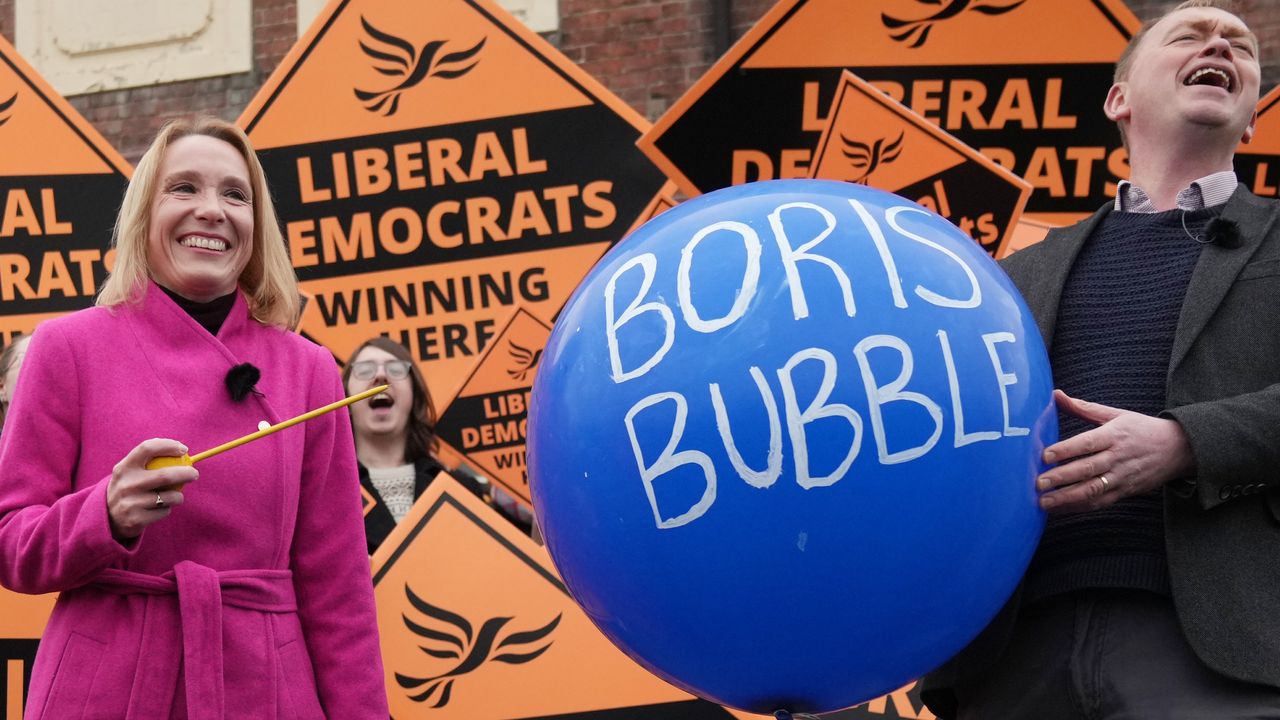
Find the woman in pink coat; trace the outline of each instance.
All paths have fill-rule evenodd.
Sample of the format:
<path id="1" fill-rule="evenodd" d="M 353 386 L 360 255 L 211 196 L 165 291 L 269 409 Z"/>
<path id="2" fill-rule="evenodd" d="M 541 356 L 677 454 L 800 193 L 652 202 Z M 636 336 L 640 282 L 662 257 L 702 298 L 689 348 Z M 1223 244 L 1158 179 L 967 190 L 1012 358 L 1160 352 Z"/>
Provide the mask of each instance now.
<path id="1" fill-rule="evenodd" d="M 34 335 L 0 443 L 0 583 L 16 592 L 61 592 L 34 662 L 26 718 L 388 718 L 350 424 L 347 412 L 333 412 L 189 467 L 146 470 L 151 458 L 200 451 L 341 398 L 344 392 L 331 354 L 287 330 L 298 313 L 297 289 L 260 165 L 242 131 L 213 119 L 167 125 L 138 165 L 115 228 L 116 261 L 96 307 L 43 323 Z"/>

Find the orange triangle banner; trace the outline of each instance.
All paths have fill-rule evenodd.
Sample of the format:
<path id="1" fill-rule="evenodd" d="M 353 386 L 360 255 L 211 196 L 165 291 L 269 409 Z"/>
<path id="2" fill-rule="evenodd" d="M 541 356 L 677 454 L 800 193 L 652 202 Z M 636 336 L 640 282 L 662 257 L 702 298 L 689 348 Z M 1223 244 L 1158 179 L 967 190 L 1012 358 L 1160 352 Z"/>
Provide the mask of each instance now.
<path id="1" fill-rule="evenodd" d="M 110 231 L 132 168 L 4 39 L 0 37 L 0 344 L 7 344 L 16 334 L 29 334 L 42 319 L 89 306 L 111 266 Z"/>
<path id="2" fill-rule="evenodd" d="M 1280 86 L 1273 89 L 1258 102 L 1254 137 L 1250 143 L 1240 145 L 1237 150 L 1234 163 L 1236 172 L 1241 182 L 1253 192 L 1261 197 L 1280 197 Z"/>
<path id="3" fill-rule="evenodd" d="M 689 196 L 753 180 L 809 176 L 819 135 L 823 130 L 844 69 L 850 70 L 936 125 L 1027 180 L 1034 189 L 1026 210 L 1044 222 L 1062 222 L 1095 211 L 1128 168 L 1118 134 L 1099 108 L 1111 83 L 1114 62 L 1140 23 L 1121 0 L 990 0 L 942 3 L 929 0 L 781 0 L 669 110 L 640 141 L 640 146 Z"/>
<path id="4" fill-rule="evenodd" d="M 653 198 L 629 231 L 628 234 L 663 212 L 676 206 L 679 202 L 677 195 L 679 191 L 675 182 L 667 181 Z"/>
<path id="5" fill-rule="evenodd" d="M 812 177 L 861 183 L 909 198 L 944 216 L 994 255 L 1011 241 L 1014 228 L 1032 189 L 1029 184 L 846 70 L 842 76 L 829 119 L 814 156 Z"/>
<path id="6" fill-rule="evenodd" d="M 4 671 L 0 676 L 0 707 L 6 720 L 17 720 L 22 717 L 28 687 L 38 645 L 57 597 L 57 593 L 35 596 L 16 593 L 0 588 L 0 666 Z"/>
<path id="7" fill-rule="evenodd" d="M 721 707 L 694 698 L 656 678 L 615 648 L 568 596 L 545 550 L 443 473 L 435 479 L 373 557 L 374 585 L 392 718 L 585 720 L 589 718 L 678 718 L 692 720 L 729 720 L 732 716 Z"/>
<path id="8" fill-rule="evenodd" d="M 466 458 L 487 477 L 500 483 L 526 504 L 531 503 L 526 462 L 526 426 L 530 393 L 551 327 L 522 308 L 518 308 L 485 351 L 458 393 L 441 412 L 436 427 L 438 437 L 453 450 Z"/>
<path id="9" fill-rule="evenodd" d="M 436 0 L 411 3 L 341 0 L 328 4 L 238 120 L 260 151 L 302 287 L 312 295 L 300 328 L 342 358 L 371 335 L 384 334 L 410 348 L 437 398 L 453 396 L 502 321 L 519 305 L 553 316 L 591 265 L 632 226 L 665 180 L 634 144 L 649 123 L 492 0 Z"/>

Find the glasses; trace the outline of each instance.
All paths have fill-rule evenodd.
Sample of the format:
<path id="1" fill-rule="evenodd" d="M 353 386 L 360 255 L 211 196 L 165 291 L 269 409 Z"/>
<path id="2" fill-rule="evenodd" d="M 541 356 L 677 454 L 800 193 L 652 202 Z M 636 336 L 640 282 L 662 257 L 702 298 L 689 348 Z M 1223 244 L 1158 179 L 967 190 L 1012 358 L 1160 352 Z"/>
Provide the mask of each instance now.
<path id="1" fill-rule="evenodd" d="M 351 364 L 351 377 L 363 381 L 372 380 L 380 367 L 384 369 L 387 378 L 394 380 L 402 380 L 409 376 L 411 362 L 400 360 L 394 360 L 381 363 L 374 361 L 367 360 L 365 361 L 358 361 Z"/>

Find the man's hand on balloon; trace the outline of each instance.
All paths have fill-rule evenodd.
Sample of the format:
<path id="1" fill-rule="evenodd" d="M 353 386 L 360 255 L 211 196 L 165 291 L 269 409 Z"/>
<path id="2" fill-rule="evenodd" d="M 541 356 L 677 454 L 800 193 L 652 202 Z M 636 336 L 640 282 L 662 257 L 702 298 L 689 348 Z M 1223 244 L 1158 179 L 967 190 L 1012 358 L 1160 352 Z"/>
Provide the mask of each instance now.
<path id="1" fill-rule="evenodd" d="M 1041 507 L 1048 512 L 1065 514 L 1100 509 L 1123 498 L 1148 492 L 1176 478 L 1191 474 L 1195 466 L 1194 458 L 1184 431 L 1176 421 L 1119 409 L 1070 397 L 1060 390 L 1054 390 L 1054 398 L 1060 410 L 1100 426 L 1053 445 L 1045 450 L 1044 461 L 1053 467 L 1037 478 L 1037 487 L 1041 494 Z"/>

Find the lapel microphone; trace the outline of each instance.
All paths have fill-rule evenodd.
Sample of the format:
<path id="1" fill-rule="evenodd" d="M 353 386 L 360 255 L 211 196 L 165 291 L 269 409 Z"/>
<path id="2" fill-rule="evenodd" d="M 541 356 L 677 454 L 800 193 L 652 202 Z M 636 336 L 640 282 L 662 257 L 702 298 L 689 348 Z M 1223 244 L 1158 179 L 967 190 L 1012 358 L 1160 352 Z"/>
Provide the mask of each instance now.
<path id="1" fill-rule="evenodd" d="M 1234 249 L 1240 247 L 1242 243 L 1241 234 L 1238 224 L 1234 221 L 1220 217 L 1215 217 L 1208 225 L 1205 232 L 1203 243 L 1208 244 L 1214 244 L 1224 249 Z"/>
<path id="2" fill-rule="evenodd" d="M 263 394 L 254 387 L 261 377 L 260 370 L 248 362 L 233 366 L 227 373 L 224 380 L 231 399 L 236 402 L 241 402 L 251 393 L 261 396 Z"/>

